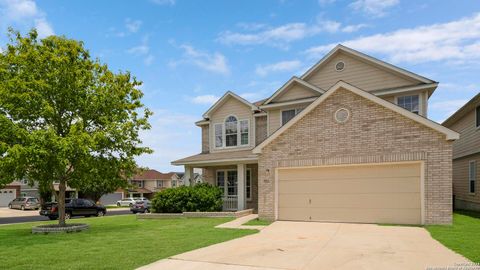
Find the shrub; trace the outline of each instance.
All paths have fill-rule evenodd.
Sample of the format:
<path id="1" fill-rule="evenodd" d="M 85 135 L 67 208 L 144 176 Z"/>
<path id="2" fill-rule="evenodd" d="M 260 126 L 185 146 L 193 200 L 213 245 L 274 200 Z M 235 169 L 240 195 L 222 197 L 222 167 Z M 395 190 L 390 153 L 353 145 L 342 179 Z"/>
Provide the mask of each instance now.
<path id="1" fill-rule="evenodd" d="M 193 212 L 200 211 L 204 212 L 217 211 L 221 211 L 223 203 L 222 200 L 222 192 L 220 188 L 206 183 L 198 184 L 192 186 L 183 186 L 174 188 L 170 188 L 157 193 L 152 201 L 152 210 L 157 213 L 170 213 Z"/>

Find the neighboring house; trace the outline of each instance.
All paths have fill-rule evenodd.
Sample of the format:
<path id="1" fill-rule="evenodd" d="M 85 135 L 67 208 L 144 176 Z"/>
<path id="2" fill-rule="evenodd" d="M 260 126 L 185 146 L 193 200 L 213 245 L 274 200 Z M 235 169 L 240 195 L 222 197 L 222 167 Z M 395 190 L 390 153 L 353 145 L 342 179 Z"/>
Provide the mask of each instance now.
<path id="1" fill-rule="evenodd" d="M 199 183 L 203 183 L 203 178 L 201 174 L 197 173 L 193 173 L 193 182 L 197 184 Z M 182 175 L 180 185 L 183 185 L 188 182 L 188 186 L 190 184 L 190 180 L 188 179 L 186 179 L 186 175 L 183 173 L 176 173 L 180 175 Z"/>
<path id="2" fill-rule="evenodd" d="M 460 139 L 454 142 L 453 147 L 453 192 L 455 199 L 455 208 L 474 210 L 480 211 L 480 119 L 480 92 L 461 108 L 446 120 L 443 125 L 452 129 L 460 133 Z"/>
<path id="3" fill-rule="evenodd" d="M 22 197 L 31 197 L 40 198 L 40 195 L 37 182 L 32 185 L 34 186 L 30 186 L 28 182 L 29 181 L 25 179 L 18 182 L 21 184 L 20 188 L 21 186 L 20 192 Z"/>
<path id="4" fill-rule="evenodd" d="M 436 82 L 343 46 L 339 44 L 301 77 L 293 77 L 267 99 L 252 104 L 233 92 L 228 92 L 203 114 L 203 119 L 195 123 L 202 129 L 202 153 L 174 161 L 172 165 L 185 165 L 185 179 L 191 179 L 194 167 L 203 169 L 203 180 L 221 187 L 224 191 L 224 211 L 254 208 L 263 219 L 281 220 L 416 224 L 448 224 L 452 222 L 452 142 L 459 138 L 459 134 L 427 118 L 428 99 L 438 86 Z"/>
<path id="5" fill-rule="evenodd" d="M 125 190 L 119 188 L 116 192 L 104 195 L 100 198 L 100 202 L 106 205 L 115 204 L 117 201 L 127 197 L 144 197 L 152 199 L 155 193 L 170 187 L 174 187 L 182 183 L 181 178 L 182 174 L 177 173 L 173 172 L 165 173 L 158 172 L 160 171 L 149 169 L 151 170 L 145 170 L 135 175 L 131 179 L 127 180 L 131 187 Z"/>
<path id="6" fill-rule="evenodd" d="M 0 189 L 0 207 L 7 207 L 10 202 L 16 198 L 21 196 L 21 191 L 20 193 L 22 183 L 15 181 L 1 188 Z"/>

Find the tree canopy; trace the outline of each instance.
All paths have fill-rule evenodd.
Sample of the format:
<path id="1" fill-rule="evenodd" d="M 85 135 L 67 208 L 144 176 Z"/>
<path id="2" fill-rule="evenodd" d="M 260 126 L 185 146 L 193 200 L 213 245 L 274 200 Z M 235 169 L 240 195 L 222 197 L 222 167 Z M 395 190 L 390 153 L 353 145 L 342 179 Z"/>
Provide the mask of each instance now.
<path id="1" fill-rule="evenodd" d="M 106 64 L 92 58 L 82 42 L 59 36 L 51 36 L 40 40 L 35 29 L 23 36 L 18 32 L 9 30 L 10 41 L 0 54 L 0 185 L 25 177 L 42 185 L 53 185 L 54 180 L 58 182 L 60 187 L 59 202 L 60 210 L 64 202 L 65 185 L 79 189 L 85 187 L 93 190 L 97 187 L 115 188 L 126 185 L 125 178 L 134 173 L 137 166 L 134 158 L 139 155 L 152 152 L 149 148 L 143 146 L 138 134 L 142 130 L 149 129 L 148 117 L 152 114 L 141 102 L 143 94 L 138 87 L 142 84 L 128 72 L 112 72 Z M 64 219 L 60 215 L 60 224 L 64 226 Z"/>

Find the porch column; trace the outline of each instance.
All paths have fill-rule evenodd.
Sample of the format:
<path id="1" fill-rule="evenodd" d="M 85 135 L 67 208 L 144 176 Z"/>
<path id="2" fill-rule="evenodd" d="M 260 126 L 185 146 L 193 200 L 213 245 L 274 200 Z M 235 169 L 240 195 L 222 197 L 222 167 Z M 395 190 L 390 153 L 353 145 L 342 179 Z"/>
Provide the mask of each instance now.
<path id="1" fill-rule="evenodd" d="M 245 182 L 246 184 L 245 175 L 245 164 L 237 164 L 237 197 L 237 210 L 244 210 L 245 208 Z"/>
<path id="2" fill-rule="evenodd" d="M 193 185 L 193 167 L 185 165 L 185 170 L 184 181 L 185 179 L 184 185 L 187 186 Z"/>

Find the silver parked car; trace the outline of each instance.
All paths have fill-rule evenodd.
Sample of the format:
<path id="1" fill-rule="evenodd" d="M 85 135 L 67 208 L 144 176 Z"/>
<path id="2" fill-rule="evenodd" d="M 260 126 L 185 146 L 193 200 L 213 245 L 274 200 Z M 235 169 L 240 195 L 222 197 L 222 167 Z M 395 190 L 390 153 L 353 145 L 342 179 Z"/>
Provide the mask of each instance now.
<path id="1" fill-rule="evenodd" d="M 130 198 L 125 198 L 121 200 L 117 201 L 117 203 L 116 205 L 120 207 L 121 206 L 127 206 L 131 207 L 138 201 L 144 201 L 149 199 L 142 197 L 128 197 Z"/>
<path id="2" fill-rule="evenodd" d="M 40 203 L 38 199 L 34 197 L 21 197 L 13 200 L 9 203 L 8 207 L 11 209 L 15 209 L 26 210 L 26 209 L 33 210 L 38 210 L 40 207 Z"/>

